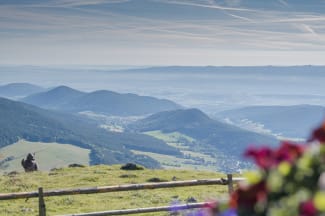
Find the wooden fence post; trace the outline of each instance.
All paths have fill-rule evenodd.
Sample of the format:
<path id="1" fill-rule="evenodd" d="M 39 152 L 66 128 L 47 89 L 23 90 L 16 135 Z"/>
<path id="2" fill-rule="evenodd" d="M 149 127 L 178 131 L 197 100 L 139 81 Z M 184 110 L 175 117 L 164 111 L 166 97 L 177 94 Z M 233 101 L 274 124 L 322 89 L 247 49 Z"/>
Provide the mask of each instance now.
<path id="1" fill-rule="evenodd" d="M 232 176 L 233 178 L 232 174 L 227 174 L 228 186 L 228 192 L 230 195 L 233 191 L 233 180 Z"/>
<path id="2" fill-rule="evenodd" d="M 44 200 L 43 192 L 43 188 L 41 186 L 39 189 L 38 187 L 39 203 L 39 216 L 46 216 L 46 208 Z"/>

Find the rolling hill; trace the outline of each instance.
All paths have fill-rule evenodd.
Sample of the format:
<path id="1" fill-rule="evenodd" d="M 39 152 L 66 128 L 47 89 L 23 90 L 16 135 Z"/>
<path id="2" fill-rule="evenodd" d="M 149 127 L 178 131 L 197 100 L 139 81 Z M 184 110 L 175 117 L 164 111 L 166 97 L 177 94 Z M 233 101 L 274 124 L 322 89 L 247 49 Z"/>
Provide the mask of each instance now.
<path id="1" fill-rule="evenodd" d="M 14 171 L 18 171 L 25 172 L 21 164 L 21 160 L 26 157 L 26 153 L 35 153 L 35 156 L 38 167 L 38 170 L 44 171 L 48 171 L 54 168 L 68 167 L 71 164 L 76 164 L 89 165 L 90 158 L 89 157 L 90 151 L 91 150 L 68 144 L 50 143 L 34 142 L 30 142 L 23 140 L 19 140 L 18 142 L 2 148 L 0 150 L 0 174 L 7 173 Z"/>
<path id="2" fill-rule="evenodd" d="M 105 90 L 95 91 L 90 93 L 86 93 L 75 90 L 65 86 L 60 86 L 49 91 L 38 94 L 32 95 L 22 99 L 23 102 L 38 106 L 44 108 L 72 112 L 90 111 L 107 115 L 122 116 L 144 115 L 167 110 L 179 109 L 181 106 L 171 101 L 147 96 L 141 96 L 134 94 L 122 94 Z"/>
<path id="3" fill-rule="evenodd" d="M 44 108 L 59 109 L 62 107 L 64 107 L 71 101 L 86 94 L 80 91 L 70 88 L 66 86 L 59 86 L 57 87 L 52 89 L 48 91 L 35 94 L 28 96 L 22 99 L 21 101 L 31 104 L 39 106 Z"/>
<path id="4" fill-rule="evenodd" d="M 45 110 L 31 105 L 2 98 L 0 98 L 0 112 L 2 117 L 0 119 L 0 147 L 7 146 L 16 142 L 21 139 L 34 142 L 54 142 L 74 145 L 91 150 L 90 157 L 90 164 L 95 164 L 100 163 L 107 164 L 124 163 L 132 161 L 148 167 L 160 167 L 158 162 L 149 157 L 139 155 L 135 155 L 129 150 L 140 150 L 150 152 L 156 152 L 173 155 L 182 155 L 178 150 L 166 144 L 162 141 L 146 135 L 131 133 L 117 133 L 109 132 L 103 129 L 98 128 L 96 123 L 78 116 L 69 114 Z"/>
<path id="5" fill-rule="evenodd" d="M 143 132 L 154 131 L 159 130 L 164 133 L 178 132 L 195 139 L 197 142 L 215 150 L 220 151 L 227 155 L 238 156 L 239 158 L 248 145 L 273 145 L 277 143 L 276 139 L 272 137 L 252 132 L 211 119 L 201 111 L 197 109 L 186 109 L 184 110 L 166 111 L 155 114 L 129 125 L 130 131 Z"/>
<path id="6" fill-rule="evenodd" d="M 14 99 L 19 99 L 27 96 L 32 94 L 39 93 L 43 91 L 45 91 L 45 89 L 39 86 L 30 84 L 28 83 L 12 83 L 8 84 L 0 86 L 0 97 L 4 97 Z"/>
<path id="7" fill-rule="evenodd" d="M 249 120 L 250 125 L 254 124 L 264 128 L 266 130 L 268 130 L 272 133 L 277 134 L 281 136 L 293 138 L 308 138 L 310 131 L 316 127 L 324 119 L 325 115 L 325 108 L 321 106 L 313 105 L 296 105 L 292 106 L 256 106 L 248 107 L 221 112 L 216 115 L 219 119 L 225 119 L 237 125 L 241 125 L 242 127 L 246 127 Z"/>

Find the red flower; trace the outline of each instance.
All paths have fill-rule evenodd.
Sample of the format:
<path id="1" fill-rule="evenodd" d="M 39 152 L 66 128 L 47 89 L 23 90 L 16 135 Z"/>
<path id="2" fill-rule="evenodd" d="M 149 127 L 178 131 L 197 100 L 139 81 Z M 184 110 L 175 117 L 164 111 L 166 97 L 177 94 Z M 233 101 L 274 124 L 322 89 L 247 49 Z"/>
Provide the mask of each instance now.
<path id="1" fill-rule="evenodd" d="M 286 141 L 287 142 L 282 142 L 282 144 L 279 149 L 278 148 L 275 152 L 276 162 L 277 164 L 283 161 L 288 161 L 286 162 L 292 163 L 293 162 L 303 154 L 304 150 L 304 146 Z"/>
<path id="2" fill-rule="evenodd" d="M 248 149 L 245 154 L 245 156 L 252 157 L 255 161 L 255 162 L 260 168 L 265 169 L 269 169 L 274 166 L 275 166 L 284 161 L 286 161 L 290 163 L 292 163 L 303 154 L 304 150 L 304 146 L 293 143 L 287 142 L 283 142 L 281 146 L 277 149 L 273 150 L 268 147 L 263 147 L 259 149 L 253 148 Z"/>
<path id="3" fill-rule="evenodd" d="M 308 140 L 311 141 L 318 140 L 319 142 L 324 143 L 325 143 L 325 121 L 320 127 L 314 130 L 310 139 Z"/>
<path id="4" fill-rule="evenodd" d="M 267 169 L 271 167 L 274 163 L 274 151 L 267 147 L 264 147 L 259 149 L 254 148 L 250 148 L 245 152 L 245 156 L 250 157 L 252 157 L 255 161 L 255 162 L 260 168 Z"/>
<path id="5" fill-rule="evenodd" d="M 315 216 L 317 213 L 317 211 L 312 201 L 308 201 L 301 203 L 299 207 L 299 214 L 300 212 L 299 216 Z"/>

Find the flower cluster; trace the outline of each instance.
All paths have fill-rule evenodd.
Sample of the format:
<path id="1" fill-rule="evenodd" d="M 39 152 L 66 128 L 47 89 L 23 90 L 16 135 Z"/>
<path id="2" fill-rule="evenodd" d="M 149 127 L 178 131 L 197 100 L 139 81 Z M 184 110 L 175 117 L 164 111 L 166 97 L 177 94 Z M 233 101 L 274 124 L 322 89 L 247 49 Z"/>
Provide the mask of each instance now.
<path id="1" fill-rule="evenodd" d="M 246 151 L 245 156 L 252 158 L 258 167 L 257 171 L 253 171 L 246 174 L 247 182 L 241 184 L 233 194 L 231 194 L 229 202 L 225 203 L 208 206 L 204 215 L 201 210 L 196 214 L 191 214 L 199 216 L 203 215 L 206 216 L 316 216 L 325 215 L 325 123 L 314 131 L 307 143 L 298 144 L 291 142 L 282 142 L 278 148 L 274 149 L 267 147 L 251 148 Z"/>

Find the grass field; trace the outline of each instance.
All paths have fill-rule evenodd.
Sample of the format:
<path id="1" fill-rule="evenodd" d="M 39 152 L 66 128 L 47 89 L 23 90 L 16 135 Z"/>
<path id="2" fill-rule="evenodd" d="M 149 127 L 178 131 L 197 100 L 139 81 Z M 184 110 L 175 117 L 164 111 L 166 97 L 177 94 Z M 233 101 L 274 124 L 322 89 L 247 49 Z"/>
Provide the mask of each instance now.
<path id="1" fill-rule="evenodd" d="M 158 130 L 156 131 L 149 131 L 144 133 L 151 136 L 164 141 L 169 145 L 178 148 L 185 156 L 185 158 L 181 158 L 173 156 L 166 155 L 154 153 L 137 151 L 133 151 L 133 153 L 146 155 L 155 159 L 165 168 L 173 168 L 177 167 L 181 169 L 190 169 L 209 170 L 213 171 L 218 169 L 217 165 L 219 160 L 209 155 L 198 152 L 196 148 L 195 150 L 190 144 L 196 140 L 178 132 L 164 133 Z"/>
<path id="2" fill-rule="evenodd" d="M 0 189 L 1 193 L 19 192 L 26 191 L 37 191 L 38 187 L 43 187 L 45 191 L 53 189 L 105 186 L 122 184 L 139 183 L 145 183 L 148 179 L 156 177 L 165 180 L 170 181 L 174 178 L 181 180 L 200 179 L 226 177 L 227 175 L 213 172 L 182 170 L 151 170 L 147 169 L 135 171 L 125 171 L 119 169 L 120 165 L 108 166 L 102 165 L 79 168 L 64 168 L 49 172 L 19 173 L 15 175 L 0 175 Z M 56 197 L 45 197 L 47 215 L 58 215 L 62 214 L 111 210 L 170 205 L 173 200 L 178 200 L 184 204 L 189 197 L 194 197 L 198 202 L 207 200 L 223 198 L 227 196 L 227 186 L 215 186 L 200 186 L 165 189 L 131 191 L 84 195 L 75 195 Z M 38 214 L 38 198 L 31 198 L 27 200 L 23 199 L 19 200 L 0 201 L 0 215 L 4 216 L 27 215 L 29 216 Z M 169 215 L 166 213 L 149 213 L 138 215 L 155 216 Z"/>
<path id="3" fill-rule="evenodd" d="M 18 141 L 18 142 L 6 147 L 0 149 L 0 162 L 6 158 L 11 157 L 12 159 L 1 164 L 0 169 L 0 173 L 14 171 L 23 171 L 21 164 L 21 160 L 29 153 L 35 153 L 35 157 L 38 164 L 39 169 L 44 171 L 49 170 L 53 168 L 66 166 L 70 164 L 75 163 L 89 165 L 89 156 L 90 150 L 67 144 L 49 143 L 34 142 L 30 142 L 23 140 Z"/>
<path id="4" fill-rule="evenodd" d="M 133 153 L 142 155 L 146 155 L 153 158 L 159 162 L 162 166 L 163 168 L 170 169 L 182 169 L 195 170 L 199 170 L 212 171 L 217 170 L 217 167 L 212 165 L 207 165 L 199 163 L 192 159 L 182 158 L 161 154 L 139 151 L 132 150 Z M 186 152 L 186 154 L 192 154 L 197 156 L 201 156 L 207 158 L 206 155 L 201 154 L 188 151 L 183 151 L 181 152 Z"/>
<path id="5" fill-rule="evenodd" d="M 196 140 L 179 132 L 165 133 L 162 132 L 158 130 L 156 131 L 149 131 L 144 133 L 144 134 L 152 136 L 158 139 L 160 139 L 164 141 L 171 146 L 175 147 L 181 150 L 186 150 L 189 148 L 188 145 L 185 145 L 185 142 L 192 142 Z"/>

